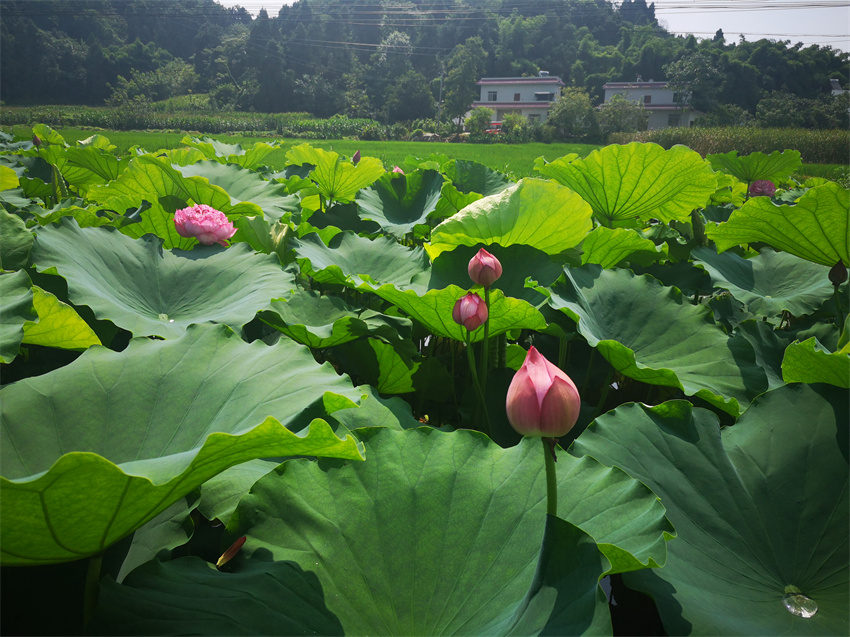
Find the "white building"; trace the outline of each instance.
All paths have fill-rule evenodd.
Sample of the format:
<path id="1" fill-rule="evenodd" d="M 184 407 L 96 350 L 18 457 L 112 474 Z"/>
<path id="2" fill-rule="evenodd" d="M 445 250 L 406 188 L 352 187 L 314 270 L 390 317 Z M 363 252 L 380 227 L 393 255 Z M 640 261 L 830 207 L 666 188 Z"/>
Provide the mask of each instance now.
<path id="1" fill-rule="evenodd" d="M 537 77 L 497 77 L 483 78 L 476 83 L 480 88 L 480 99 L 474 102 L 470 108 L 487 107 L 494 111 L 494 123 L 500 123 L 508 113 L 519 113 L 531 122 L 540 123 L 545 121 L 552 103 L 559 97 L 564 84 L 558 76 L 551 76 L 545 71 L 540 71 Z"/>
<path id="2" fill-rule="evenodd" d="M 648 129 L 655 129 L 682 126 L 691 126 L 701 113 L 679 103 L 678 96 L 668 86 L 668 82 L 652 81 L 642 81 L 639 76 L 635 82 L 609 82 L 603 85 L 604 93 L 604 103 L 608 103 L 614 95 L 620 95 L 631 102 L 642 103 L 648 115 Z"/>

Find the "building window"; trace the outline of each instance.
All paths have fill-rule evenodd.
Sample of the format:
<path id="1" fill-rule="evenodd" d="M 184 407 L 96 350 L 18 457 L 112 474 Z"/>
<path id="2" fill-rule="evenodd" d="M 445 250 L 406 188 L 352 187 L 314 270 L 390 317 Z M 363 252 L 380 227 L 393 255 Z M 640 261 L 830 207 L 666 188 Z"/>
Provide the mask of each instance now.
<path id="1" fill-rule="evenodd" d="M 668 115 L 668 126 L 672 127 L 676 127 L 680 126 L 681 115 L 677 113 Z"/>
<path id="2" fill-rule="evenodd" d="M 651 95 L 644 95 L 643 99 L 643 103 L 646 104 L 650 104 L 651 102 Z"/>
<path id="3" fill-rule="evenodd" d="M 535 101 L 554 101 L 554 93 L 548 92 L 535 92 Z"/>
<path id="4" fill-rule="evenodd" d="M 519 101 L 520 101 L 521 94 L 519 93 L 514 93 L 514 101 L 518 102 Z"/>
<path id="5" fill-rule="evenodd" d="M 488 101 L 492 101 L 493 102 L 497 101 L 497 91 L 488 91 Z"/>

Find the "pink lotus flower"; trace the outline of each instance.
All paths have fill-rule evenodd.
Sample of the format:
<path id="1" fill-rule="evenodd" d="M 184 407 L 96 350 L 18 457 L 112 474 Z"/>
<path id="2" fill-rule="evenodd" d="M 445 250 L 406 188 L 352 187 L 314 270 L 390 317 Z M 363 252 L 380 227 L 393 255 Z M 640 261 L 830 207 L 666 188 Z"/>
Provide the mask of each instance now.
<path id="1" fill-rule="evenodd" d="M 398 173 L 403 175 L 405 174 L 403 170 L 403 169 L 396 165 L 393 169 L 392 172 L 394 173 Z"/>
<path id="2" fill-rule="evenodd" d="M 229 244 L 225 241 L 235 235 L 236 229 L 223 213 L 207 205 L 199 204 L 188 208 L 180 209 L 175 212 L 174 221 L 178 234 L 183 237 L 196 237 L 202 245 L 211 245 L 217 242 L 225 247 Z"/>
<path id="3" fill-rule="evenodd" d="M 558 438 L 569 432 L 578 419 L 581 403 L 579 393 L 573 381 L 561 370 L 551 363 L 532 346 L 529 350 L 521 368 L 514 376 L 508 390 L 506 400 L 506 408 L 508 420 L 516 431 L 525 436 Z"/>
<path id="4" fill-rule="evenodd" d="M 352 157 L 352 163 L 356 166 L 359 162 L 361 158 L 361 154 L 359 150 L 356 150 Z"/>
<path id="5" fill-rule="evenodd" d="M 481 248 L 475 256 L 469 261 L 468 268 L 468 273 L 473 282 L 488 288 L 502 275 L 503 270 L 499 260 L 485 249 Z"/>
<path id="6" fill-rule="evenodd" d="M 749 196 L 764 196 L 773 197 L 777 187 L 769 180 L 757 180 L 752 182 L 749 188 Z"/>
<path id="7" fill-rule="evenodd" d="M 484 300 L 476 294 L 470 292 L 456 302 L 453 308 L 452 317 L 455 322 L 465 327 L 470 332 L 474 331 L 484 324 L 488 317 L 488 310 Z"/>

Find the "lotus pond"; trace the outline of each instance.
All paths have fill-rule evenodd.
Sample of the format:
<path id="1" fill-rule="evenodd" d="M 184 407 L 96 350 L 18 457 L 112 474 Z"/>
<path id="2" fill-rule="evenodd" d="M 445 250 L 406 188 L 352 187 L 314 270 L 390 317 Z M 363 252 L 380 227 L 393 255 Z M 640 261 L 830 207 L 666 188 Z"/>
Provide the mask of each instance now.
<path id="1" fill-rule="evenodd" d="M 0 406 L 0 547 L 4 633 L 55 634 L 497 635 L 556 634 L 848 635 L 848 454 L 850 191 L 823 179 L 794 182 L 798 151 L 701 156 L 687 148 L 634 143 L 536 163 L 537 176 L 516 182 L 478 163 L 438 156 L 407 160 L 397 171 L 368 156 L 345 157 L 304 144 L 291 148 L 280 172 L 264 164 L 275 143 L 245 147 L 186 136 L 178 149 L 117 152 L 103 135 L 72 144 L 40 124 L 31 143 L 0 139 Z M 517 434 L 505 414 L 508 389 L 535 351 L 568 376 L 578 392 L 576 424 L 554 444 Z M 222 213 L 228 230 L 201 245 L 176 212 L 201 205 Z M 471 280 L 472 261 L 482 248 L 495 257 L 502 274 L 485 289 Z"/>

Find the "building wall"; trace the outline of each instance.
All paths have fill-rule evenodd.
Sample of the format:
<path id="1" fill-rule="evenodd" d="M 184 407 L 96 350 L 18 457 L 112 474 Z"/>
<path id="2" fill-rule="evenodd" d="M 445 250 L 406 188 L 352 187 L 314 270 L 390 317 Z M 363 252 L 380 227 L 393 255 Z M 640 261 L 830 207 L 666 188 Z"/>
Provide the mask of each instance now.
<path id="1" fill-rule="evenodd" d="M 669 105 L 674 103 L 674 92 L 668 88 L 623 88 L 613 89 L 605 88 L 604 102 L 609 102 L 614 95 L 621 95 L 628 100 L 649 105 L 654 104 L 664 104 Z M 650 96 L 650 102 L 646 103 L 645 96 Z"/>
<path id="2" fill-rule="evenodd" d="M 479 101 L 484 102 L 532 102 L 537 101 L 535 93 L 553 93 L 552 102 L 560 96 L 560 86 L 552 82 L 544 83 L 536 83 L 498 84 L 484 84 L 480 86 L 480 96 Z M 496 93 L 495 98 L 491 99 L 491 93 Z M 516 100 L 517 95 L 520 97 Z"/>

